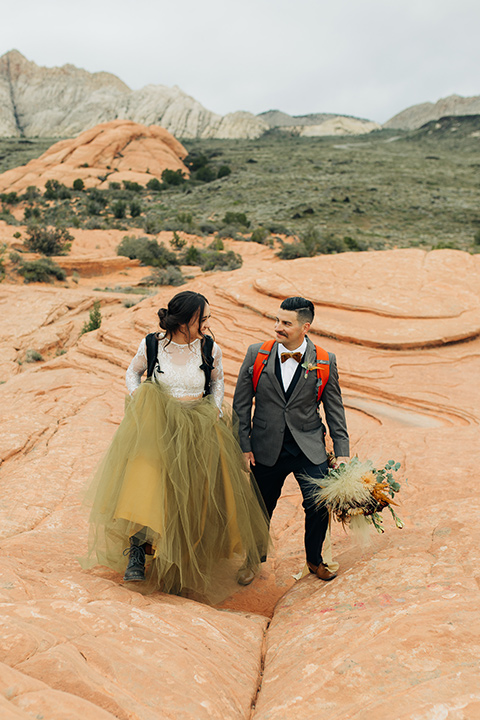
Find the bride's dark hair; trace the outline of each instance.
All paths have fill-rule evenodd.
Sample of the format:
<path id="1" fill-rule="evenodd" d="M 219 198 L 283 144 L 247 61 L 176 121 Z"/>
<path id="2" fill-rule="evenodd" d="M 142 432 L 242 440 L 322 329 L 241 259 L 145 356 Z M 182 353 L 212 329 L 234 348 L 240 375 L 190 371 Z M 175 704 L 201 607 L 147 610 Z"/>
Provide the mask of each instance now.
<path id="1" fill-rule="evenodd" d="M 174 296 L 169 302 L 167 308 L 160 308 L 157 313 L 159 318 L 160 328 L 165 331 L 165 334 L 168 339 L 167 346 L 171 341 L 172 334 L 176 332 L 181 326 L 186 326 L 189 335 L 188 325 L 192 319 L 198 313 L 198 325 L 199 327 L 205 312 L 205 307 L 208 301 L 203 294 L 192 291 L 182 291 Z M 190 343 L 190 337 L 187 335 L 187 342 Z"/>

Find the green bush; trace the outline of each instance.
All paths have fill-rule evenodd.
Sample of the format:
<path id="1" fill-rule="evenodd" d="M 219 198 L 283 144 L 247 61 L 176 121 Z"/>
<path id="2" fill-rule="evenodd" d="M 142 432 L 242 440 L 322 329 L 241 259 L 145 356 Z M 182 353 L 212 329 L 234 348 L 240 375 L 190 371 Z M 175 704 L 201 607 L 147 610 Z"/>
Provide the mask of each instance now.
<path id="1" fill-rule="evenodd" d="M 188 265 L 193 266 L 201 264 L 200 260 L 201 254 L 199 250 L 194 245 L 190 245 L 185 254 L 182 261 L 184 265 Z"/>
<path id="2" fill-rule="evenodd" d="M 73 185 L 73 190 L 76 191 L 82 191 L 85 189 L 85 185 L 83 180 L 80 178 L 78 178 L 74 180 Z"/>
<path id="3" fill-rule="evenodd" d="M 51 200 L 58 199 L 66 199 L 71 198 L 71 191 L 63 184 L 56 180 L 48 180 L 45 184 L 45 188 L 44 195 L 45 199 Z"/>
<path id="4" fill-rule="evenodd" d="M 224 252 L 209 250 L 202 252 L 202 263 L 201 268 L 203 272 L 217 270 L 228 271 L 236 269 L 242 266 L 243 261 L 241 255 L 238 254 L 231 251 Z"/>
<path id="5" fill-rule="evenodd" d="M 284 243 L 281 249 L 276 255 L 282 259 L 293 259 L 301 257 L 311 257 L 321 254 L 333 254 L 347 251 L 347 247 L 342 239 L 332 236 L 323 237 L 317 228 L 311 227 L 292 243 Z"/>
<path id="6" fill-rule="evenodd" d="M 217 178 L 220 179 L 229 176 L 231 173 L 231 168 L 227 165 L 221 165 L 219 169 L 217 174 Z"/>
<path id="7" fill-rule="evenodd" d="M 148 181 L 148 182 L 146 186 L 149 190 L 156 192 L 158 192 L 162 190 L 162 185 L 158 178 L 155 177 Z"/>
<path id="8" fill-rule="evenodd" d="M 223 219 L 223 224 L 226 225 L 242 226 L 246 228 L 250 228 L 250 222 L 247 218 L 246 213 L 227 211 Z"/>
<path id="9" fill-rule="evenodd" d="M 112 206 L 112 211 L 116 219 L 121 219 L 125 218 L 126 212 L 126 206 L 127 208 L 125 201 L 121 200 L 117 200 Z"/>
<path id="10" fill-rule="evenodd" d="M 208 166 L 205 166 L 198 169 L 194 174 L 194 178 L 202 182 L 210 182 L 216 179 L 216 174 L 214 170 Z"/>
<path id="11" fill-rule="evenodd" d="M 12 192 L 0 194 L 0 200 L 5 203 L 8 204 L 13 205 L 18 203 L 19 199 L 17 193 L 12 191 Z"/>
<path id="12" fill-rule="evenodd" d="M 39 351 L 32 349 L 27 349 L 25 355 L 25 362 L 29 363 L 43 361 L 44 359 L 42 355 Z"/>
<path id="13" fill-rule="evenodd" d="M 102 317 L 101 318 L 100 301 L 95 301 L 92 308 L 89 312 L 89 321 L 84 323 L 81 331 L 81 335 L 94 330 L 98 329 L 101 325 Z"/>
<path id="14" fill-rule="evenodd" d="M 209 160 L 207 156 L 202 153 L 190 153 L 184 161 L 186 166 L 193 172 L 194 172 L 208 165 Z"/>
<path id="15" fill-rule="evenodd" d="M 178 286 L 183 285 L 186 281 L 180 269 L 171 265 L 169 265 L 164 268 L 157 269 L 150 275 L 145 278 L 143 278 L 141 284 L 148 286 L 165 286 L 163 285 Z"/>
<path id="16" fill-rule="evenodd" d="M 66 274 L 64 270 L 57 264 L 49 258 L 42 258 L 32 261 L 22 261 L 20 266 L 17 271 L 21 275 L 24 277 L 24 283 L 37 282 L 52 282 L 53 277 L 59 280 L 65 280 Z"/>
<path id="17" fill-rule="evenodd" d="M 0 282 L 2 281 L 5 275 L 4 260 L 4 256 L 7 248 L 6 244 L 1 244 L 0 247 Z M 10 260 L 11 258 L 12 252 L 11 254 L 10 252 Z"/>
<path id="18" fill-rule="evenodd" d="M 132 181 L 125 180 L 123 183 L 124 189 L 131 192 L 139 193 L 143 191 L 143 187 L 139 183 Z"/>
<path id="19" fill-rule="evenodd" d="M 71 247 L 73 237 L 66 228 L 50 228 L 45 226 L 29 225 L 26 231 L 27 237 L 24 243 L 27 248 L 31 251 L 40 253 L 47 256 L 56 255 L 64 255 L 68 253 Z"/>
<path id="20" fill-rule="evenodd" d="M 261 244 L 265 244 L 270 234 L 270 232 L 265 228 L 260 226 L 254 229 L 250 237 L 250 241 L 255 242 Z"/>
<path id="21" fill-rule="evenodd" d="M 19 199 L 23 201 L 30 202 L 37 200 L 41 195 L 40 190 L 35 186 L 32 185 L 27 187 L 24 193 Z"/>
<path id="22" fill-rule="evenodd" d="M 130 214 L 132 218 L 140 216 L 142 212 L 142 208 L 140 204 L 138 202 L 134 201 L 132 202 L 131 202 L 129 207 L 130 211 Z"/>
<path id="23" fill-rule="evenodd" d="M 125 236 L 117 248 L 117 254 L 129 257 L 131 259 L 139 259 L 142 264 L 145 265 L 164 268 L 168 265 L 178 265 L 179 263 L 176 254 L 168 250 L 163 243 L 159 244 L 156 240 L 150 240 L 144 237 L 138 238 L 131 236 Z"/>
<path id="24" fill-rule="evenodd" d="M 474 233 L 473 244 L 476 245 L 480 246 L 480 229 L 476 231 L 475 235 Z"/>
<path id="25" fill-rule="evenodd" d="M 143 219 L 143 229 L 149 234 L 156 234 L 160 232 L 163 228 L 163 219 L 157 212 L 151 211 L 146 214 Z"/>
<path id="26" fill-rule="evenodd" d="M 187 243 L 186 239 L 180 237 L 176 231 L 175 232 L 174 230 L 172 239 L 170 240 L 170 244 L 174 249 L 179 250 L 183 249 Z"/>
<path id="27" fill-rule="evenodd" d="M 224 250 L 224 246 L 223 239 L 217 235 L 209 246 L 209 249 L 217 251 L 222 251 Z"/>
<path id="28" fill-rule="evenodd" d="M 182 185 L 186 180 L 184 174 L 181 169 L 174 171 L 169 169 L 165 169 L 162 173 L 162 180 L 165 185 L 176 186 Z"/>
<path id="29" fill-rule="evenodd" d="M 343 237 L 343 241 L 347 249 L 351 251 L 365 251 L 369 248 L 364 242 L 348 236 Z"/>

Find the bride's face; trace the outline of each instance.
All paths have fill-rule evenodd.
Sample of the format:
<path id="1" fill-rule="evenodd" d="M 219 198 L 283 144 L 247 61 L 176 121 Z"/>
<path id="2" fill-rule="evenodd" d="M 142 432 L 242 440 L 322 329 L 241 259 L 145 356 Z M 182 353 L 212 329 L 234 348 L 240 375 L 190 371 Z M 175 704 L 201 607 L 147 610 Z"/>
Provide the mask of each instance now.
<path id="1" fill-rule="evenodd" d="M 192 341 L 203 336 L 207 332 L 209 328 L 209 322 L 211 317 L 210 308 L 206 302 L 201 319 L 198 312 L 194 315 L 188 324 L 188 332 L 190 337 Z"/>

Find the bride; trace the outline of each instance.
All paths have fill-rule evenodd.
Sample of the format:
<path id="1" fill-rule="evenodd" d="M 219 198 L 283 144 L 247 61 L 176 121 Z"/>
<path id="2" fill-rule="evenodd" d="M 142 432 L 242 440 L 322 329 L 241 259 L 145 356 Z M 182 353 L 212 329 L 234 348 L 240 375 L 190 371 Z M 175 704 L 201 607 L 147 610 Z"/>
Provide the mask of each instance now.
<path id="1" fill-rule="evenodd" d="M 269 540 L 267 516 L 253 477 L 246 472 L 241 451 L 232 429 L 231 413 L 223 404 L 224 384 L 221 349 L 208 334 L 210 314 L 208 302 L 200 293 L 185 291 L 177 294 L 158 313 L 161 331 L 143 339 L 125 375 L 129 393 L 124 417 L 86 495 L 91 504 L 89 558 L 81 563 L 86 568 L 98 563 L 124 573 L 125 582 L 146 582 L 149 589 L 178 594 L 190 593 L 217 602 L 232 592 L 227 580 L 236 569 L 238 583 L 248 584 L 266 551 Z M 141 377 L 146 371 L 148 379 L 141 384 Z"/>

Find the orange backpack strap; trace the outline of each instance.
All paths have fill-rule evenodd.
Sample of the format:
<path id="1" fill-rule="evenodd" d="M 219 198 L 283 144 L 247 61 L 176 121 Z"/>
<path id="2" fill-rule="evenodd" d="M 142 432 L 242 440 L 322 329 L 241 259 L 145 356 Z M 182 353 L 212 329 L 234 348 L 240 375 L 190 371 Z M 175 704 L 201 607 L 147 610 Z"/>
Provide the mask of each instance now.
<path id="1" fill-rule="evenodd" d="M 321 397 L 324 389 L 329 378 L 330 362 L 328 352 L 319 346 L 315 346 L 316 350 L 317 380 L 317 403 L 320 403 Z"/>
<path id="2" fill-rule="evenodd" d="M 252 379 L 254 392 L 256 392 L 260 376 L 268 360 L 269 355 L 271 351 L 275 341 L 273 340 L 268 340 L 263 343 L 258 352 L 254 362 Z"/>

